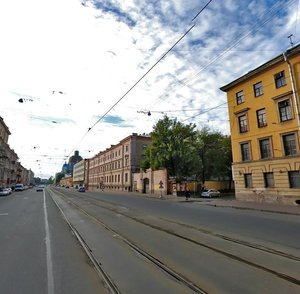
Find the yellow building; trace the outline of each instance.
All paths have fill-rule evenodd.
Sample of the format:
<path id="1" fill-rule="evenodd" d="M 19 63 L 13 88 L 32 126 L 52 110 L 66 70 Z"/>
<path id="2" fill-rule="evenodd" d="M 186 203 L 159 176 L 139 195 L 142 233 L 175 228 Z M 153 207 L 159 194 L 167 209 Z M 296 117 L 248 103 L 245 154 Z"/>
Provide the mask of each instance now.
<path id="1" fill-rule="evenodd" d="M 290 49 L 241 77 L 222 87 L 221 90 L 227 93 L 233 157 L 233 177 L 235 182 L 236 198 L 240 200 L 291 204 L 300 201 L 300 160 L 299 133 L 300 121 L 299 114 L 300 56 L 300 45 Z"/>

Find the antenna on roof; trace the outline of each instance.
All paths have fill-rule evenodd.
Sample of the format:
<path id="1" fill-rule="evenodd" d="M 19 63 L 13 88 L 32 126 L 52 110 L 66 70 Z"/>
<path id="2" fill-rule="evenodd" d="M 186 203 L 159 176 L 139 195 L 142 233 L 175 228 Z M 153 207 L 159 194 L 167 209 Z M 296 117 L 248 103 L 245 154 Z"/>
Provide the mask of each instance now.
<path id="1" fill-rule="evenodd" d="M 293 34 L 291 34 L 286 38 L 289 38 L 291 47 L 293 47 L 294 44 L 292 40 Z"/>

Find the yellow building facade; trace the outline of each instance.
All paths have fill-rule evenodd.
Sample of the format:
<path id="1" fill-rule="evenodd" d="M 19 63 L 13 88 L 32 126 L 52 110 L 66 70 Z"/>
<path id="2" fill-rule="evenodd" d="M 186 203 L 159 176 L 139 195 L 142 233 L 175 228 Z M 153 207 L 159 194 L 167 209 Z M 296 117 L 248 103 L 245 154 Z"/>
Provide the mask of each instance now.
<path id="1" fill-rule="evenodd" d="M 300 60 L 300 45 L 290 49 L 241 77 L 222 87 L 221 90 L 227 93 L 233 160 L 232 167 L 237 199 L 247 201 L 269 202 L 287 204 L 292 204 L 300 201 L 300 150 L 299 139 L 300 117 L 299 112 Z"/>

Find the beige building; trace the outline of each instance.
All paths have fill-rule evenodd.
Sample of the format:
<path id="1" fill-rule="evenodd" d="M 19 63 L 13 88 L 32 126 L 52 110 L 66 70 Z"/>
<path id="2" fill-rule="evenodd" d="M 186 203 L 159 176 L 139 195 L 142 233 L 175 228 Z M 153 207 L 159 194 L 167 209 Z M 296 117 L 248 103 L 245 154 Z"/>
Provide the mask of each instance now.
<path id="1" fill-rule="evenodd" d="M 144 151 L 151 142 L 151 137 L 147 135 L 139 135 L 133 132 L 133 134 L 125 138 L 115 145 L 112 145 L 104 151 L 99 152 L 97 155 L 88 160 L 87 182 L 89 190 L 99 190 L 104 189 L 124 191 L 133 191 L 133 173 L 139 172 L 141 163 L 144 158 Z"/>
<path id="2" fill-rule="evenodd" d="M 84 186 L 85 180 L 86 167 L 85 169 L 86 162 L 87 160 L 85 159 L 80 161 L 73 166 L 73 182 L 74 186 Z"/>
<path id="3" fill-rule="evenodd" d="M 168 194 L 168 177 L 167 170 L 165 169 L 157 170 L 153 171 L 150 169 L 145 170 L 147 171 L 141 171 L 133 174 L 133 191 L 148 194 L 152 194 L 159 195 L 163 196 Z"/>
<path id="4" fill-rule="evenodd" d="M 33 173 L 22 166 L 18 160 L 19 159 L 17 155 L 13 149 L 11 149 L 8 143 L 9 135 L 11 134 L 9 130 L 2 117 L 0 117 L 0 187 L 12 187 L 18 182 L 22 183 L 25 185 L 29 185 L 30 181 L 33 177 Z"/>
<path id="5" fill-rule="evenodd" d="M 73 176 L 69 174 L 68 175 L 64 175 L 66 176 L 64 177 L 60 180 L 60 185 L 64 187 L 69 187 L 67 188 L 73 187 Z"/>
<path id="6" fill-rule="evenodd" d="M 284 203 L 291 204 L 300 200 L 300 145 L 299 136 L 300 120 L 299 95 L 300 79 L 299 75 L 300 69 L 300 44 L 281 54 L 249 72 L 243 76 L 220 88 L 227 93 L 233 157 L 233 175 L 237 199 L 250 201 Z"/>

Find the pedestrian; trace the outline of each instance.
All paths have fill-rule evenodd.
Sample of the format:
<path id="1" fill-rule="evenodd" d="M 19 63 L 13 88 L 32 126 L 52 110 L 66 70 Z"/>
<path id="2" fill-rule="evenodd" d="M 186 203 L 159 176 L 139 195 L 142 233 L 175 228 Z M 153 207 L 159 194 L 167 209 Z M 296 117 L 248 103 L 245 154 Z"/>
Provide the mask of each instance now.
<path id="1" fill-rule="evenodd" d="M 188 201 L 188 199 L 189 199 L 191 195 L 190 190 L 188 186 L 186 186 L 185 189 L 185 193 L 186 201 Z"/>

